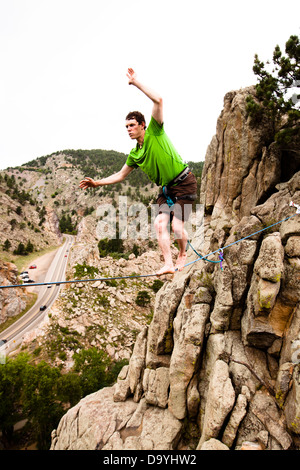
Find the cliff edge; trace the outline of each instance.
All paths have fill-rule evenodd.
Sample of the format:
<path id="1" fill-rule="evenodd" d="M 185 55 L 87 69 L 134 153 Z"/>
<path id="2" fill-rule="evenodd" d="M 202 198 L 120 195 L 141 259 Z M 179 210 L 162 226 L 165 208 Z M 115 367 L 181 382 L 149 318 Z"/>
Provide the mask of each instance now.
<path id="1" fill-rule="evenodd" d="M 216 133 L 208 147 L 202 179 L 201 200 L 205 208 L 205 217 L 201 233 L 195 233 L 192 245 L 204 255 L 225 247 L 222 266 L 199 259 L 193 251 L 189 250 L 188 262 L 195 261 L 163 286 L 157 294 L 152 324 L 139 332 L 129 364 L 122 369 L 115 385 L 87 396 L 65 414 L 52 434 L 52 450 L 72 450 L 99 449 L 108 450 L 261 449 L 300 449 L 300 371 L 298 354 L 300 347 L 300 214 L 279 224 L 277 222 L 295 214 L 295 208 L 289 205 L 291 200 L 300 205 L 299 142 L 294 141 L 281 147 L 271 140 L 268 122 L 256 129 L 250 126 L 245 109 L 245 97 L 254 90 L 249 88 L 225 94 L 223 109 L 218 119 Z M 217 260 L 217 253 L 209 259 Z"/>

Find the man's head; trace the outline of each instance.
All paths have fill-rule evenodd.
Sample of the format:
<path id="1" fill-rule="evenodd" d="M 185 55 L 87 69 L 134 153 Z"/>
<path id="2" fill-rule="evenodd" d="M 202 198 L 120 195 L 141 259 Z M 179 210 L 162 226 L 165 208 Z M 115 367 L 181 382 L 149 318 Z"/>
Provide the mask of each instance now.
<path id="1" fill-rule="evenodd" d="M 142 125 L 144 122 L 144 128 L 146 131 L 146 123 L 144 115 L 141 112 L 137 111 L 132 111 L 134 112 L 129 112 L 125 119 L 128 120 L 130 120 L 135 119 L 139 125 Z"/>
<path id="2" fill-rule="evenodd" d="M 125 125 L 129 135 L 131 139 L 142 140 L 143 137 L 146 129 L 146 123 L 144 115 L 138 111 L 134 111 L 127 114 L 126 118 Z"/>

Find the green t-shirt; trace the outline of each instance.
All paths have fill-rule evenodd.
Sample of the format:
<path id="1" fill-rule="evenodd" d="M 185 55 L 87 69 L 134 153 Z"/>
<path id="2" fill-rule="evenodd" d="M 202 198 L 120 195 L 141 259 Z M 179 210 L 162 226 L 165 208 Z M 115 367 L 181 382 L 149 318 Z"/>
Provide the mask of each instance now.
<path id="1" fill-rule="evenodd" d="M 150 123 L 145 132 L 144 141 L 142 148 L 138 145 L 132 149 L 126 161 L 126 164 L 131 167 L 140 167 L 148 176 L 150 180 L 161 186 L 167 185 L 171 181 L 182 171 L 187 167 L 169 139 L 164 130 L 164 126 L 159 124 L 152 116 L 150 122 Z"/>

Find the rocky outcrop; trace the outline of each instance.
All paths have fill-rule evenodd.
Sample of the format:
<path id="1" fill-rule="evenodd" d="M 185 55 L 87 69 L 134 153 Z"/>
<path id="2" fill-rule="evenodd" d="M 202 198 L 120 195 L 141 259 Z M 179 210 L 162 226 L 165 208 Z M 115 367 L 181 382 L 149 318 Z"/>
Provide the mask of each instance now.
<path id="1" fill-rule="evenodd" d="M 63 239 L 63 236 L 59 228 L 59 220 L 57 215 L 53 209 L 49 207 L 46 207 L 45 222 L 43 227 L 44 231 L 44 232 L 48 233 L 50 239 L 51 237 L 54 243 L 58 244 L 62 243 Z"/>
<path id="2" fill-rule="evenodd" d="M 6 185 L 1 179 L 2 175 L 0 175 L 0 242 L 1 248 L 7 240 L 10 245 L 8 252 L 11 253 L 16 249 L 21 242 L 26 246 L 29 240 L 35 248 L 41 250 L 50 246 L 56 246 L 62 243 L 63 238 L 59 228 L 59 220 L 53 208 L 49 207 L 45 207 L 45 212 L 43 216 L 38 203 L 25 201 L 21 202 L 17 199 L 7 194 L 8 190 Z M 21 179 L 20 173 L 16 178 Z"/>
<path id="3" fill-rule="evenodd" d="M 208 148 L 203 176 L 202 199 L 206 212 L 203 241 L 197 232 L 191 243 L 205 255 L 225 246 L 222 266 L 201 260 L 190 249 L 188 260 L 189 266 L 164 285 L 157 294 L 152 323 L 140 331 L 128 365 L 123 368 L 114 387 L 105 389 L 83 399 L 63 417 L 57 430 L 53 431 L 51 449 L 165 450 L 292 449 L 300 447 L 300 317 L 300 220 L 290 202 L 300 203 L 300 171 L 282 180 L 282 158 L 290 156 L 269 140 L 268 123 L 256 130 L 249 127 L 245 111 L 245 99 L 251 88 L 225 95 L 224 108 L 218 121 L 216 134 Z M 208 258 L 217 261 L 217 253 Z"/>
<path id="4" fill-rule="evenodd" d="M 20 288 L 11 288 L 7 289 L 0 289 L 0 324 L 4 322 L 11 317 L 18 315 L 21 311 L 25 309 L 27 303 L 26 300 L 28 298 L 27 293 Z M 18 271 L 16 266 L 12 263 L 5 262 L 0 259 L 0 285 L 5 285 L 18 284 L 17 279 Z"/>
<path id="5" fill-rule="evenodd" d="M 201 191 L 201 201 L 205 206 L 206 214 L 212 214 L 213 226 L 232 225 L 239 222 L 245 216 L 249 216 L 255 206 L 264 202 L 273 191 L 278 183 L 289 180 L 299 168 L 299 153 L 294 149 L 299 147 L 299 142 L 291 142 L 282 149 L 272 139 L 272 123 L 267 119 L 257 128 L 250 127 L 245 108 L 245 100 L 248 95 L 254 93 L 254 87 L 250 87 L 238 92 L 234 91 L 227 93 L 224 98 L 224 107 L 217 121 L 217 131 L 207 150 L 202 178 Z"/>

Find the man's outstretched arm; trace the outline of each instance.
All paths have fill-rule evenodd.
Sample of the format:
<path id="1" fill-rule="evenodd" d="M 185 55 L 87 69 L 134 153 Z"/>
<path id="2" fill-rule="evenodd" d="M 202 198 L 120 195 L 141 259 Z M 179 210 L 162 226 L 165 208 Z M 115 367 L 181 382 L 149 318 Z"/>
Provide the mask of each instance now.
<path id="1" fill-rule="evenodd" d="M 106 178 L 96 181 L 91 178 L 87 177 L 86 177 L 81 181 L 79 185 L 81 189 L 86 189 L 89 187 L 96 187 L 108 185 L 117 183 L 124 180 L 131 172 L 134 168 L 129 166 L 126 163 L 121 169 L 120 171 Z"/>
<path id="2" fill-rule="evenodd" d="M 159 124 L 163 124 L 163 102 L 162 98 L 159 94 L 138 81 L 136 74 L 132 68 L 128 68 L 127 76 L 129 80 L 129 85 L 133 85 L 143 92 L 146 96 L 152 100 L 153 104 L 152 115 Z"/>

